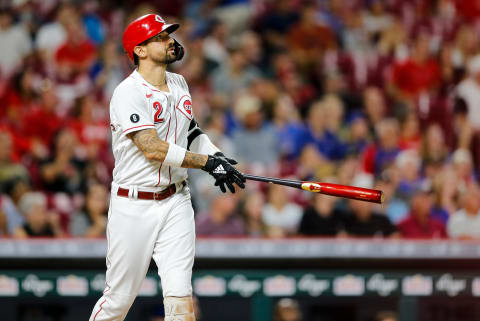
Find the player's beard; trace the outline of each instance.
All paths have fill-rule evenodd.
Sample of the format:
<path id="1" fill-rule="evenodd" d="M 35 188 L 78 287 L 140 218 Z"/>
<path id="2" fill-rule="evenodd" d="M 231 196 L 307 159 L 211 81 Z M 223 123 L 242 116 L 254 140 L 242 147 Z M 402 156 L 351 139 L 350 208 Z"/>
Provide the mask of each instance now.
<path id="1" fill-rule="evenodd" d="M 167 65 L 172 63 L 176 61 L 177 57 L 176 50 L 175 52 L 175 47 L 171 47 L 166 50 L 166 62 L 165 62 Z M 173 54 L 170 54 L 170 49 L 174 49 Z"/>
<path id="2" fill-rule="evenodd" d="M 155 63 L 160 64 L 165 64 L 167 65 L 172 63 L 175 62 L 177 57 L 175 52 L 171 53 L 169 52 L 171 48 L 167 48 L 164 56 L 160 58 L 152 57 L 152 59 Z"/>

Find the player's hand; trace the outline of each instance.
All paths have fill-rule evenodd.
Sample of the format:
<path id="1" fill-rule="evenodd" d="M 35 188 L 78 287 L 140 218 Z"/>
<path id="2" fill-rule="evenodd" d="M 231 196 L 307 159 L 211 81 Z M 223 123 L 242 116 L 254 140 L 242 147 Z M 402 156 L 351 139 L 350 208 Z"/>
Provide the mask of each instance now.
<path id="1" fill-rule="evenodd" d="M 232 166 L 238 164 L 235 160 L 225 157 L 222 152 L 218 152 L 214 155 L 209 155 L 207 162 L 202 169 L 204 170 L 214 177 L 216 181 L 214 186 L 219 186 L 224 194 L 226 190 L 225 184 L 231 192 L 235 194 L 234 184 L 238 185 L 241 189 L 245 188 L 245 184 L 246 180 L 242 173 Z"/>

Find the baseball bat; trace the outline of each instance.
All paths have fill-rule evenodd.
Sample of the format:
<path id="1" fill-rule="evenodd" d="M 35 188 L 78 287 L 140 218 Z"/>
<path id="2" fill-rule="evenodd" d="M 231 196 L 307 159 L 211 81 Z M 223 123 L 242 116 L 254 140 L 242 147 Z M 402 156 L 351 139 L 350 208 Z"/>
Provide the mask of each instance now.
<path id="1" fill-rule="evenodd" d="M 384 200 L 384 196 L 382 191 L 378 190 L 364 188 L 344 185 L 309 181 L 304 181 L 283 179 L 261 176 L 257 176 L 248 174 L 244 174 L 244 178 L 251 180 L 286 186 L 297 188 L 312 192 L 325 194 L 328 195 L 342 197 L 381 204 Z"/>

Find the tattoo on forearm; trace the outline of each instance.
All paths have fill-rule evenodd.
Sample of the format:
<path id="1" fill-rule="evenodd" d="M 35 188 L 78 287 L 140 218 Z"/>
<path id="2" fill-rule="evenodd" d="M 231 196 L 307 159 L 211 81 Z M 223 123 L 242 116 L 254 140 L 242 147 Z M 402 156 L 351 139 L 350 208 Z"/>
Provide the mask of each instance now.
<path id="1" fill-rule="evenodd" d="M 187 168 L 194 168 L 199 169 L 203 167 L 206 163 L 208 159 L 208 155 L 199 154 L 187 151 L 184 160 L 182 164 L 182 167 Z"/>
<path id="2" fill-rule="evenodd" d="M 153 161 L 163 162 L 165 158 L 169 148 L 169 144 L 158 137 L 157 132 L 153 129 L 147 129 L 135 132 L 128 135 L 139 149 L 142 151 L 146 158 Z M 185 158 L 182 164 L 182 167 L 187 168 L 202 168 L 208 160 L 208 156 L 187 151 Z"/>
<path id="3" fill-rule="evenodd" d="M 145 130 L 138 131 L 129 136 L 133 141 L 138 148 L 143 152 L 146 157 L 150 160 L 162 162 L 165 158 L 166 154 L 168 150 L 168 144 L 160 139 L 154 129 L 147 129 Z"/>

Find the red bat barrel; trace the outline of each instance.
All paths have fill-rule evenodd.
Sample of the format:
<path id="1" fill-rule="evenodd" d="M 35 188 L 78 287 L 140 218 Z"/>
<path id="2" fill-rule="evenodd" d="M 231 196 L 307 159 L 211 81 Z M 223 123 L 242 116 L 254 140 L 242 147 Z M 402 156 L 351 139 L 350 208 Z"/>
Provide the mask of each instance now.
<path id="1" fill-rule="evenodd" d="M 383 195 L 382 191 L 378 190 L 349 186 L 329 183 L 307 182 L 302 182 L 301 188 L 308 191 L 321 193 L 333 196 L 337 196 L 365 201 L 377 203 L 383 203 Z"/>

